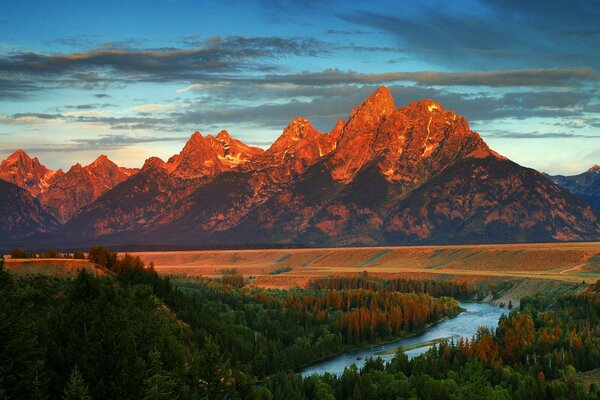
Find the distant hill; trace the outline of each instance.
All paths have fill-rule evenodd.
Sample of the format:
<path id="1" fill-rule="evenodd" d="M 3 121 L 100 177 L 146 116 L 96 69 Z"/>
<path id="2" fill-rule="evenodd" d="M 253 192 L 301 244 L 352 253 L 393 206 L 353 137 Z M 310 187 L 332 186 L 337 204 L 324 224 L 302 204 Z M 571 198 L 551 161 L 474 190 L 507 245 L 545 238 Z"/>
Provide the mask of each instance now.
<path id="1" fill-rule="evenodd" d="M 551 180 L 560 186 L 581 197 L 591 205 L 598 211 L 600 211 L 600 166 L 595 165 L 581 174 L 571 176 L 555 175 L 556 176 L 547 175 Z"/>

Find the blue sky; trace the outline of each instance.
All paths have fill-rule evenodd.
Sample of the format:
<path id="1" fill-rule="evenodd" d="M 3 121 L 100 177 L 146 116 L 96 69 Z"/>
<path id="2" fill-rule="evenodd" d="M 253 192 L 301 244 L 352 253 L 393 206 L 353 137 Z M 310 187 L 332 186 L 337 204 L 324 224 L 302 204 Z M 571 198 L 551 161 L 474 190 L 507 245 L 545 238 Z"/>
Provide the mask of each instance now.
<path id="1" fill-rule="evenodd" d="M 552 173 L 575 174 L 600 161 L 600 1 L 568 1 L 525 2 L 517 0 L 374 2 L 330 1 L 157 1 L 0 1 L 0 158 L 21 147 L 52 168 L 67 168 L 76 162 L 89 163 L 102 152 L 121 165 L 138 167 L 153 154 L 165 159 L 178 152 L 194 130 L 213 134 L 224 128 L 247 143 L 267 147 L 294 116 L 305 116 L 321 131 L 328 132 L 338 119 L 347 118 L 352 108 L 380 85 L 389 86 L 399 106 L 428 97 L 468 118 L 473 128 L 497 151 L 523 165 Z"/>

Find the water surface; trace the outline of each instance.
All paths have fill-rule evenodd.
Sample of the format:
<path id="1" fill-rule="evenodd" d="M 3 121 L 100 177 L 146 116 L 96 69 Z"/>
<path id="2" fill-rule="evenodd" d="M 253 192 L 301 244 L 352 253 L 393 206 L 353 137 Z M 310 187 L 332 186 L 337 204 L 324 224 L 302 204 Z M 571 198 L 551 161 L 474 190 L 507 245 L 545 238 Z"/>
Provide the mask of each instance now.
<path id="1" fill-rule="evenodd" d="M 456 340 L 461 337 L 471 338 L 477 331 L 480 326 L 495 329 L 501 314 L 507 314 L 509 310 L 488 304 L 474 303 L 460 303 L 466 311 L 451 319 L 442 321 L 416 336 L 381 345 L 361 349 L 345 353 L 330 359 L 311 365 L 300 372 L 304 376 L 315 374 L 323 374 L 327 372 L 338 375 L 342 374 L 345 368 L 355 364 L 359 367 L 363 366 L 368 357 L 377 357 L 376 353 L 382 352 L 402 346 L 425 342 L 434 339 L 450 337 Z M 424 346 L 405 352 L 410 357 L 418 356 L 426 351 L 432 346 Z M 380 356 L 385 361 L 390 361 L 394 354 Z"/>

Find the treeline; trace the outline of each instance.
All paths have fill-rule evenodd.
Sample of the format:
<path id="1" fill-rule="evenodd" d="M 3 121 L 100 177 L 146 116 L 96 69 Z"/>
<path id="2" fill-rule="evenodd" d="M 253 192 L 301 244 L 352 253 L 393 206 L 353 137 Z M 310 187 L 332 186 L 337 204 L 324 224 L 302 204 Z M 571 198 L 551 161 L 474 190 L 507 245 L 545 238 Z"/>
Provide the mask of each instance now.
<path id="1" fill-rule="evenodd" d="M 398 337 L 424 328 L 426 324 L 438 321 L 443 318 L 457 315 L 461 311 L 456 299 L 445 297 L 437 299 L 425 294 L 403 293 L 396 291 L 361 289 L 331 290 L 296 290 L 287 292 L 252 289 L 250 294 L 264 304 L 282 309 L 292 309 L 311 314 L 318 320 L 328 320 L 335 330 L 341 334 L 345 344 L 357 344 Z"/>
<path id="2" fill-rule="evenodd" d="M 600 294 L 596 291 L 557 298 L 543 296 L 522 300 L 521 309 L 502 319 L 496 332 L 481 330 L 474 338 L 436 346 L 423 356 L 410 359 L 400 352 L 387 366 L 380 360 L 369 360 L 363 369 L 348 368 L 342 376 L 325 375 L 303 378 L 293 372 L 302 366 L 339 353 L 359 343 L 367 343 L 420 329 L 423 325 L 457 313 L 457 301 L 444 297 L 434 298 L 417 286 L 404 286 L 408 293 L 380 288 L 317 289 L 284 291 L 246 287 L 236 274 L 225 275 L 222 281 L 169 279 L 158 275 L 152 265 L 145 265 L 137 256 L 119 255 L 99 246 L 89 251 L 89 259 L 113 272 L 99 278 L 85 271 L 70 280 L 39 276 L 16 279 L 0 267 L 0 399 L 24 399 L 403 399 L 599 399 L 597 387 L 588 389 L 577 383 L 576 372 L 600 368 Z"/>
<path id="3" fill-rule="evenodd" d="M 46 276 L 37 276 L 16 280 L 6 271 L 0 269 L 0 399 L 106 399 L 195 398 L 191 393 L 205 391 L 200 382 L 209 378 L 214 368 L 220 368 L 218 350 L 207 336 L 202 343 L 194 343 L 190 334 L 166 308 L 156 295 L 153 284 L 161 279 L 155 272 L 139 264 L 126 266 L 123 262 L 124 271 L 142 268 L 134 274 L 118 275 L 119 280 L 128 281 L 131 276 L 136 275 L 136 285 L 119 284 L 112 278 L 98 278 L 83 269 L 75 280 L 63 280 Z M 212 360 L 214 365 L 206 366 Z"/>
<path id="4" fill-rule="evenodd" d="M 411 280 L 402 278 L 384 279 L 371 276 L 365 271 L 356 276 L 334 276 L 322 279 L 311 280 L 308 285 L 312 290 L 334 289 L 338 290 L 353 289 L 365 289 L 373 291 L 395 291 L 405 293 L 419 293 L 428 294 L 434 297 L 440 297 L 444 296 L 453 297 L 460 300 L 470 300 L 475 299 L 480 291 L 478 287 L 472 284 L 437 280 Z"/>
<path id="5" fill-rule="evenodd" d="M 80 251 L 70 252 L 60 252 L 55 249 L 48 249 L 44 251 L 38 252 L 33 252 L 24 250 L 21 248 L 15 248 L 11 250 L 10 255 L 12 259 L 23 259 L 46 258 L 55 258 L 78 259 L 86 259 L 85 253 Z"/>
<path id="6" fill-rule="evenodd" d="M 121 256 L 103 247 L 94 247 L 90 251 L 87 258 L 113 272 L 101 278 L 82 270 L 75 279 L 66 280 L 45 276 L 31 276 L 17 280 L 0 267 L 0 398 L 65 398 L 122 399 L 271 398 L 268 389 L 255 383 L 281 371 L 292 371 L 313 362 L 346 351 L 350 345 L 409 332 L 437 319 L 457 313 L 457 303 L 450 299 L 435 299 L 425 295 L 362 291 L 282 291 L 240 287 L 238 280 L 225 277 L 223 282 L 205 280 L 183 281 L 174 286 L 168 278 L 159 276 L 151 264 L 146 266 L 140 258 L 126 254 Z M 396 314 L 401 316 L 390 327 L 387 318 Z M 350 331 L 356 314 L 358 331 Z M 368 310 L 373 310 L 376 317 L 366 317 Z"/>
<path id="7" fill-rule="evenodd" d="M 408 398 L 431 399 L 600 399 L 600 390 L 594 383 L 588 388 L 577 382 L 577 371 L 586 371 L 600 368 L 600 292 L 591 291 L 583 294 L 565 296 L 558 299 L 542 296 L 522 300 L 521 311 L 514 311 L 507 317 L 503 317 L 495 333 L 482 329 L 472 339 L 442 344 L 434 347 L 424 355 L 410 359 L 400 351 L 387 366 L 379 359 L 369 359 L 362 369 L 348 368 L 340 377 L 329 374 L 304 378 L 286 373 L 280 373 L 268 379 L 266 385 L 275 398 L 298 399 L 391 399 Z"/>
<path id="8" fill-rule="evenodd" d="M 184 281 L 176 283 L 189 296 L 177 298 L 177 303 L 173 305 L 179 316 L 195 330 L 206 330 L 214 336 L 234 366 L 242 368 L 246 365 L 251 365 L 249 372 L 260 378 L 282 370 L 295 370 L 324 358 L 336 355 L 354 345 L 399 337 L 423 328 L 426 324 L 456 315 L 460 311 L 457 300 L 446 298 L 435 299 L 428 295 L 379 292 L 363 290 L 333 291 L 296 290 L 288 291 L 244 287 L 208 280 Z M 229 283 L 232 279 L 228 274 L 222 280 Z"/>

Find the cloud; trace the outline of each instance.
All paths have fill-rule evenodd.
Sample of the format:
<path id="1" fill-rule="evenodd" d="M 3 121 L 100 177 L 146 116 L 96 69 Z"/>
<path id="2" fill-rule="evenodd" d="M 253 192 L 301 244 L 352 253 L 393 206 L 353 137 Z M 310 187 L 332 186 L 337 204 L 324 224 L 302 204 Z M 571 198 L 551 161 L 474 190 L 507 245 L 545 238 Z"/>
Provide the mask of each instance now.
<path id="1" fill-rule="evenodd" d="M 59 45 L 77 48 L 92 47 L 97 43 L 98 39 L 98 35 L 89 35 L 84 34 L 80 35 L 58 38 L 51 39 L 46 41 L 46 44 L 51 45 Z"/>
<path id="2" fill-rule="evenodd" d="M 100 108 L 106 108 L 115 107 L 118 105 L 111 103 L 90 103 L 92 104 L 88 104 L 66 105 L 61 107 L 65 109 L 86 110 L 92 110 Z"/>
<path id="3" fill-rule="evenodd" d="M 600 138 L 600 135 L 586 135 L 569 133 L 561 132 L 540 132 L 536 131 L 532 132 L 520 132 L 498 131 L 492 131 L 488 132 L 488 136 L 498 138 L 525 139 L 553 139 L 576 138 Z"/>
<path id="4" fill-rule="evenodd" d="M 409 72 L 363 73 L 352 71 L 344 71 L 337 69 L 329 69 L 319 72 L 304 72 L 293 74 L 266 74 L 263 78 L 252 80 L 258 83 L 288 83 L 298 85 L 329 85 L 344 84 L 387 83 L 404 81 L 433 86 L 478 86 L 501 87 L 549 87 L 580 86 L 586 83 L 597 84 L 600 80 L 600 73 L 585 67 L 574 67 L 570 68 L 528 69 L 517 70 L 448 72 L 429 71 Z"/>
<path id="5" fill-rule="evenodd" d="M 150 103 L 152 104 L 145 104 L 129 107 L 128 110 L 129 111 L 135 112 L 143 114 L 158 113 L 165 113 L 173 110 L 175 106 L 174 104 Z"/>
<path id="6" fill-rule="evenodd" d="M 356 52 L 365 52 L 369 53 L 382 52 L 400 53 L 406 51 L 406 49 L 397 47 L 383 46 L 373 46 L 351 45 L 341 46 L 340 49 L 347 49 Z"/>
<path id="7" fill-rule="evenodd" d="M 102 42 L 98 44 L 98 48 L 111 49 L 133 49 L 141 47 L 146 40 L 142 40 L 133 38 L 128 38 L 130 39 L 126 39 L 118 41 Z"/>
<path id="8" fill-rule="evenodd" d="M 105 126 L 114 130 L 147 130 L 170 131 L 179 131 L 180 127 L 164 116 L 150 116 L 142 113 L 137 115 L 111 115 L 104 111 L 90 110 L 83 110 L 70 112 L 52 114 L 36 113 L 19 113 L 11 115 L 0 115 L 0 125 L 41 125 L 65 123 L 76 123 Z"/>
<path id="9" fill-rule="evenodd" d="M 451 2 L 421 3 L 414 8 L 401 3 L 390 5 L 386 9 L 385 13 L 364 8 L 350 9 L 338 13 L 337 17 L 356 26 L 385 32 L 389 37 L 421 59 L 457 68 L 539 67 L 585 65 L 595 68 L 600 67 L 600 61 L 597 56 L 600 46 L 597 40 L 597 34 L 600 11 L 596 3 L 583 0 L 570 1 L 550 0 L 543 3 L 514 0 L 474 0 L 471 5 L 458 10 L 456 4 Z"/>
<path id="10" fill-rule="evenodd" d="M 25 79 L 21 77 L 15 76 L 10 78 L 6 77 L 7 78 L 3 77 L 0 71 L 0 100 L 7 99 L 19 99 L 25 97 L 25 95 L 39 89 L 39 88 L 33 80 Z"/>
<path id="11" fill-rule="evenodd" d="M 116 135 L 103 135 L 93 138 L 80 138 L 70 140 L 63 144 L 46 144 L 34 146 L 28 146 L 27 151 L 35 153 L 55 153 L 80 152 L 90 150 L 115 150 L 139 144 L 149 143 L 170 142 L 175 142 L 186 141 L 190 137 L 178 136 L 169 137 L 161 136 L 144 136 Z M 0 151 L 4 152 L 14 150 L 14 147 L 0 146 Z"/>
<path id="12" fill-rule="evenodd" d="M 65 122 L 107 126 L 111 129 L 169 131 L 220 129 L 242 126 L 246 129 L 262 128 L 281 129 L 294 117 L 303 116 L 312 120 L 316 127 L 322 130 L 330 130 L 337 119 L 345 119 L 353 108 L 376 89 L 380 82 L 356 84 L 351 80 L 346 81 L 347 75 L 331 71 L 326 76 L 311 74 L 293 75 L 283 78 L 254 80 L 195 84 L 179 90 L 193 93 L 197 98 L 185 102 L 140 104 L 126 109 L 112 112 L 100 112 L 97 104 L 85 104 L 67 107 L 75 111 L 53 114 L 17 114 L 0 117 L 0 123 L 13 124 L 49 123 L 53 120 Z M 455 91 L 451 87 L 420 85 L 390 84 L 391 89 L 398 107 L 422 98 L 432 98 L 439 102 L 448 110 L 453 109 L 471 121 L 480 123 L 505 119 L 522 120 L 535 117 L 556 119 L 561 118 L 568 122 L 577 118 L 587 120 L 587 126 L 593 126 L 595 113 L 596 97 L 592 90 L 574 90 L 562 88 L 558 90 L 535 90 L 516 88 L 512 91 L 501 94 L 490 92 Z"/>
<path id="13" fill-rule="evenodd" d="M 41 125 L 59 123 L 64 117 L 60 114 L 27 113 L 18 113 L 11 116 L 6 116 L 0 115 L 0 124 L 13 125 Z"/>
<path id="14" fill-rule="evenodd" d="M 99 149 L 110 149 L 130 146 L 135 144 L 150 143 L 163 142 L 180 141 L 189 139 L 189 137 L 179 136 L 169 137 L 159 136 L 146 136 L 142 135 L 140 136 L 118 135 L 103 135 L 97 138 L 85 138 L 73 139 L 72 142 L 74 142 L 73 146 L 77 147 L 81 146 L 92 149 L 96 148 Z"/>
<path id="15" fill-rule="evenodd" d="M 325 85 L 331 81 L 312 78 L 301 82 L 315 85 L 298 85 L 291 83 L 271 83 L 261 84 L 248 82 L 204 84 L 185 88 L 199 96 L 211 100 L 208 104 L 201 100 L 189 104 L 184 111 L 171 114 L 173 123 L 193 127 L 226 127 L 236 124 L 243 124 L 247 126 L 280 129 L 294 116 L 303 116 L 312 120 L 317 128 L 328 131 L 339 118 L 347 118 L 350 110 L 374 91 L 379 83 L 359 85 L 347 83 Z M 538 117 L 555 119 L 562 118 L 582 118 L 588 113 L 594 112 L 595 96 L 592 91 L 568 90 L 521 90 L 498 94 L 494 91 L 488 92 L 455 91 L 450 87 L 434 87 L 422 85 L 412 85 L 388 84 L 398 107 L 423 98 L 432 98 L 439 102 L 448 110 L 452 109 L 474 122 L 487 123 L 491 121 L 507 119 L 522 120 Z"/>
<path id="16" fill-rule="evenodd" d="M 372 34 L 375 32 L 363 30 L 357 29 L 348 30 L 340 29 L 328 29 L 325 31 L 327 34 L 336 35 L 363 35 Z"/>
<path id="17" fill-rule="evenodd" d="M 0 85 L 14 90 L 13 77 L 25 77 L 28 85 L 39 88 L 47 87 L 76 86 L 92 88 L 102 84 L 106 85 L 128 82 L 162 82 L 191 81 L 201 79 L 211 79 L 217 74 L 238 73 L 242 71 L 261 72 L 272 71 L 278 68 L 267 61 L 283 57 L 298 56 L 307 56 L 311 57 L 325 54 L 330 51 L 327 44 L 316 39 L 307 38 L 255 37 L 231 36 L 222 37 L 216 36 L 203 41 L 198 47 L 191 49 L 180 49 L 176 48 L 158 49 L 101 48 L 77 53 L 62 53 L 14 52 L 0 56 L 0 74 L 6 77 Z"/>

